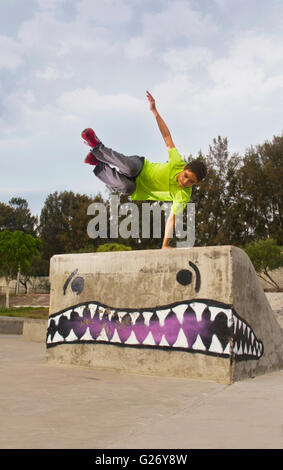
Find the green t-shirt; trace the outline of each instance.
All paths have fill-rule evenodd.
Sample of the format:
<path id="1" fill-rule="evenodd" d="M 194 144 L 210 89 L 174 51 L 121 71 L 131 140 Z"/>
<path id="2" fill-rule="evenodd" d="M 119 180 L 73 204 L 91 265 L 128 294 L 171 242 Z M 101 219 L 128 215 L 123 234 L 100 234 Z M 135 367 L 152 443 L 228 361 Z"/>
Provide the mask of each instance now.
<path id="1" fill-rule="evenodd" d="M 186 188 L 181 188 L 178 184 L 177 179 L 177 174 L 181 172 L 186 164 L 175 147 L 169 150 L 169 162 L 163 163 L 152 163 L 145 159 L 143 169 L 136 179 L 136 188 L 134 192 L 130 197 L 133 200 L 147 200 L 172 201 L 172 213 L 177 214 L 183 211 L 190 199 L 192 191 L 192 187 Z"/>

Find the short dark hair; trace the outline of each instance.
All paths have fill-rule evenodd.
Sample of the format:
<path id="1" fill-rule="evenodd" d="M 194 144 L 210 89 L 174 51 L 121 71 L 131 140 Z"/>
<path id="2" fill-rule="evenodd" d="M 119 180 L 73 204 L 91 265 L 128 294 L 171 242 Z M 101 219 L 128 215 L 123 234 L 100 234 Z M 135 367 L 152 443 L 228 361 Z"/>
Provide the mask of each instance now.
<path id="1" fill-rule="evenodd" d="M 205 178 L 207 174 L 207 168 L 205 164 L 202 160 L 198 159 L 196 159 L 191 161 L 185 166 L 184 170 L 189 170 L 191 171 L 196 175 L 198 182 Z"/>

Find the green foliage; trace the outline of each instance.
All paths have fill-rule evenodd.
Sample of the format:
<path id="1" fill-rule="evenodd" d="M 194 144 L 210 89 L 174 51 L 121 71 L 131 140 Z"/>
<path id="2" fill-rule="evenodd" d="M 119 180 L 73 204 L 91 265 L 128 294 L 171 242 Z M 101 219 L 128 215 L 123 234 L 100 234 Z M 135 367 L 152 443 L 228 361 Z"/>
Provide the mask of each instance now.
<path id="1" fill-rule="evenodd" d="M 19 230 L 25 233 L 28 233 L 35 236 L 36 234 L 37 217 L 32 216 L 26 200 L 21 198 L 17 198 L 13 197 L 9 202 L 9 206 L 3 203 L 0 203 L 0 231 L 7 230 L 12 231 Z"/>
<path id="2" fill-rule="evenodd" d="M 103 244 L 98 247 L 97 252 L 101 252 L 118 251 L 130 251 L 133 249 L 129 246 L 123 245 L 124 244 L 110 243 L 105 243 L 107 244 Z"/>
<path id="3" fill-rule="evenodd" d="M 0 233 L 0 271 L 5 277 L 10 278 L 16 275 L 18 269 L 24 271 L 29 268 L 31 261 L 34 256 L 39 256 L 39 246 L 40 242 L 33 236 L 17 230 L 12 232 L 6 230 Z"/>
<path id="4" fill-rule="evenodd" d="M 9 284 L 19 271 L 26 272 L 30 266 L 33 256 L 40 256 L 39 247 L 40 241 L 33 236 L 17 230 L 12 232 L 5 230 L 0 233 L 0 273 L 6 278 L 6 307 L 9 308 Z"/>
<path id="5" fill-rule="evenodd" d="M 278 284 L 271 278 L 270 272 L 282 266 L 283 266 L 283 254 L 281 248 L 276 244 L 275 240 L 271 239 L 266 239 L 252 242 L 248 244 L 244 247 L 245 252 L 247 253 L 252 262 L 257 273 L 267 282 L 277 289 L 279 289 Z M 266 279 L 262 276 L 263 274 L 269 279 Z"/>
<path id="6" fill-rule="evenodd" d="M 104 202 L 100 194 L 99 194 L 92 200 L 89 196 L 81 194 L 74 194 L 72 191 L 56 192 L 48 196 L 41 212 L 39 231 L 44 244 L 43 254 L 43 258 L 48 259 L 55 254 L 76 252 L 85 246 L 91 243 L 87 233 L 87 225 L 91 217 L 87 215 L 87 209 L 91 202 Z M 100 243 L 96 239 L 93 244 L 94 247 Z"/>
<path id="7" fill-rule="evenodd" d="M 218 136 L 212 143 L 206 155 L 201 152 L 196 156 L 207 164 L 208 174 L 204 181 L 193 187 L 191 202 L 196 203 L 196 246 L 221 245 L 231 245 L 242 246 L 255 240 L 273 238 L 278 245 L 283 245 L 283 159 L 283 134 L 255 147 L 251 146 L 242 157 L 229 151 L 227 138 Z M 137 207 L 139 215 L 139 237 L 124 240 L 119 233 L 117 238 L 111 239 L 109 232 L 105 238 L 89 238 L 87 231 L 88 224 L 93 216 L 87 214 L 88 206 L 93 202 L 105 202 L 107 209 L 107 227 L 110 227 L 110 205 L 109 198 L 104 200 L 99 193 L 93 197 L 69 191 L 56 192 L 47 197 L 41 212 L 39 227 L 36 227 L 37 219 L 31 215 L 26 200 L 19 198 L 12 198 L 8 205 L 0 202 L 0 232 L 6 230 L 13 231 L 17 230 L 34 235 L 37 229 L 42 242 L 42 258 L 48 261 L 53 254 L 81 252 L 95 252 L 102 243 L 126 244 L 134 250 L 159 249 L 164 235 L 165 221 L 164 212 L 161 216 L 161 237 L 153 238 L 153 218 L 151 213 L 151 238 L 142 238 L 142 206 L 145 201 L 131 201 L 127 195 L 120 195 L 120 205 L 129 202 L 134 203 Z M 34 271 L 42 270 L 46 271 L 47 267 L 35 262 Z M 128 216 L 119 215 L 119 223 Z M 184 220 L 186 225 L 186 211 L 184 211 Z"/>

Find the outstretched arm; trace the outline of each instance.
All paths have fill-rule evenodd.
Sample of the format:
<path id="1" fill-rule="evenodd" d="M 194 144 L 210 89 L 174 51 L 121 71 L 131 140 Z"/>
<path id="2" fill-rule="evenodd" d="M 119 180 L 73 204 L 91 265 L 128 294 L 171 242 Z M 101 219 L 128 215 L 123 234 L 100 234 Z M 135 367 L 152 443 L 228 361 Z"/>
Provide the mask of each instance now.
<path id="1" fill-rule="evenodd" d="M 174 148 L 175 146 L 173 141 L 169 130 L 163 119 L 162 119 L 157 110 L 156 107 L 155 101 L 151 94 L 147 91 L 146 93 L 150 104 L 150 109 L 153 113 L 156 119 L 159 128 L 166 145 L 168 149 Z"/>
<path id="2" fill-rule="evenodd" d="M 163 250 L 165 248 L 172 248 L 169 246 L 169 242 L 172 237 L 173 231 L 175 224 L 175 214 L 172 213 L 174 212 L 171 212 L 167 220 L 165 228 L 165 232 L 163 241 L 162 246 Z"/>

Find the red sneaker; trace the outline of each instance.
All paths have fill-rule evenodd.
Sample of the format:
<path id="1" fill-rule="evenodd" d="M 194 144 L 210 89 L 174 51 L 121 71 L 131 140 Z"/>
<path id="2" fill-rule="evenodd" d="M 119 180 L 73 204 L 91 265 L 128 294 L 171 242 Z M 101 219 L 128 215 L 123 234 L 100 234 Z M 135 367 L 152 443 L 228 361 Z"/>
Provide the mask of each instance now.
<path id="1" fill-rule="evenodd" d="M 88 128 L 87 128 L 83 131 L 82 131 L 81 135 L 83 139 L 86 144 L 93 148 L 99 143 L 101 142 L 93 130 L 94 129 Z"/>
<path id="2" fill-rule="evenodd" d="M 89 153 L 86 157 L 84 161 L 84 163 L 91 164 L 89 165 L 94 165 L 94 166 L 98 164 L 98 160 L 97 159 L 92 153 L 93 152 L 89 152 Z"/>

